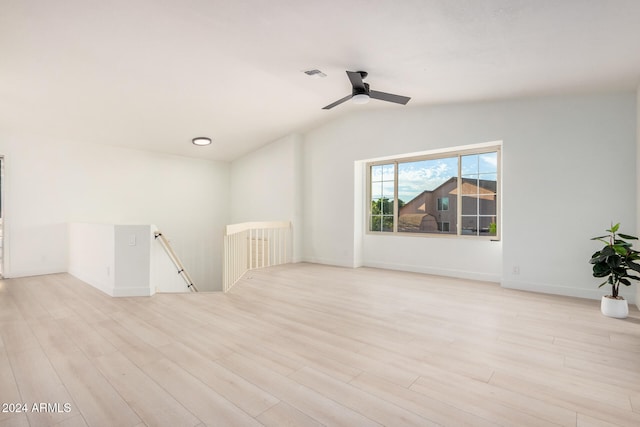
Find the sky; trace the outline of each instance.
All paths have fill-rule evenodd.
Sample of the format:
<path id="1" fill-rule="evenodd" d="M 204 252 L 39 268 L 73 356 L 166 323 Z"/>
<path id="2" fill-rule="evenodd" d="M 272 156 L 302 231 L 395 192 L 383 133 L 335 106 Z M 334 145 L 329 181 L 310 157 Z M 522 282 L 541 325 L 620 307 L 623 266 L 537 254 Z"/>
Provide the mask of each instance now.
<path id="1" fill-rule="evenodd" d="M 398 163 L 398 191 L 399 199 L 408 202 L 425 190 L 433 190 L 452 177 L 456 177 L 458 172 L 458 157 L 452 157 L 411 162 Z M 466 177 L 493 180 L 497 180 L 497 153 L 487 153 L 461 156 L 462 162 L 461 166 L 462 176 Z M 372 181 L 372 198 L 386 197 L 393 198 L 394 164 L 373 166 L 371 171 Z"/>

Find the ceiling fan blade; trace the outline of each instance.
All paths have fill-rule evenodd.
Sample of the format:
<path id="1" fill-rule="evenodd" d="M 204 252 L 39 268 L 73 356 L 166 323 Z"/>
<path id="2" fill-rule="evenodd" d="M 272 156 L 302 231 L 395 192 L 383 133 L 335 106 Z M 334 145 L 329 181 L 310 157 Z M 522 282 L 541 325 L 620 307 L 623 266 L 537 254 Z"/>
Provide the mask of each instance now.
<path id="1" fill-rule="evenodd" d="M 369 92 L 370 97 L 375 99 L 402 104 L 406 105 L 411 98 L 409 97 L 392 94 L 371 90 Z"/>
<path id="2" fill-rule="evenodd" d="M 343 103 L 352 98 L 352 95 L 348 95 L 343 98 L 335 102 L 324 107 L 322 108 L 327 110 L 332 108 Z"/>
<path id="3" fill-rule="evenodd" d="M 358 89 L 365 90 L 365 86 L 363 81 L 363 77 L 361 72 L 358 72 L 346 71 L 353 88 Z"/>

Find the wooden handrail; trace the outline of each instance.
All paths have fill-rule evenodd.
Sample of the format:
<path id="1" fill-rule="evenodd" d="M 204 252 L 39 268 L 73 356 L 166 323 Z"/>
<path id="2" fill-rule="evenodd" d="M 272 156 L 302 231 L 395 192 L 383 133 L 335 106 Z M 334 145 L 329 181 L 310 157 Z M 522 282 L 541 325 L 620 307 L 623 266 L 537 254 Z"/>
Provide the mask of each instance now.
<path id="1" fill-rule="evenodd" d="M 170 243 L 164 236 L 161 232 L 157 231 L 154 234 L 156 240 L 160 241 L 167 254 L 174 264 L 178 270 L 178 274 L 181 275 L 187 284 L 188 289 L 194 292 L 198 292 L 198 290 L 187 271 L 185 269 L 182 263 L 170 244 Z"/>

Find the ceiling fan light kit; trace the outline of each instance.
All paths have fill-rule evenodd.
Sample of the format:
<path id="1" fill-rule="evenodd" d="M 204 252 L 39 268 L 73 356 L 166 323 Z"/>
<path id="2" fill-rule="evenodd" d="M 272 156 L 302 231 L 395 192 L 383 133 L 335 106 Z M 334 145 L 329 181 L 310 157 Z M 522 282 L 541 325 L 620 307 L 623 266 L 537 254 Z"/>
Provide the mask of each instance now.
<path id="1" fill-rule="evenodd" d="M 351 99 L 354 104 L 366 104 L 370 98 L 406 105 L 411 98 L 409 97 L 371 90 L 368 83 L 364 83 L 363 79 L 367 77 L 368 73 L 364 71 L 359 71 L 355 72 L 347 71 L 346 72 L 352 85 L 352 94 L 324 107 L 322 109 L 330 109 Z"/>
<path id="2" fill-rule="evenodd" d="M 353 95 L 351 99 L 352 103 L 357 104 L 359 105 L 368 103 L 370 98 L 369 95 L 365 94 L 355 94 L 357 95 Z"/>

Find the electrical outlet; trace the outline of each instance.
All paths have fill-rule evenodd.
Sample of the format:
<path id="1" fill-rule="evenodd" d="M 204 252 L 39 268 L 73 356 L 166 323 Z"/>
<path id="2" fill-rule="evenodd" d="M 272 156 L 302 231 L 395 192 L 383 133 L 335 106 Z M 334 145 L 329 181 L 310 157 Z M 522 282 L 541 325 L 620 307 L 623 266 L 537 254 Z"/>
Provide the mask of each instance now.
<path id="1" fill-rule="evenodd" d="M 521 274 L 520 273 L 520 266 L 518 265 L 514 266 L 513 267 L 512 274 L 517 275 Z"/>

